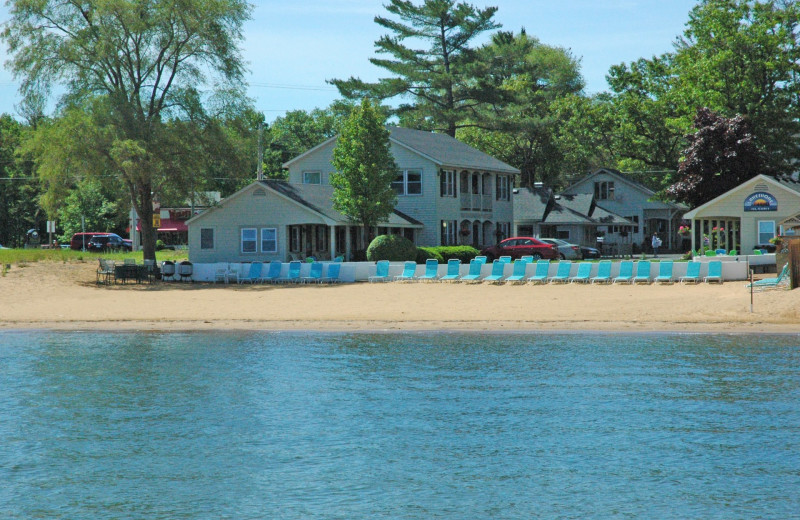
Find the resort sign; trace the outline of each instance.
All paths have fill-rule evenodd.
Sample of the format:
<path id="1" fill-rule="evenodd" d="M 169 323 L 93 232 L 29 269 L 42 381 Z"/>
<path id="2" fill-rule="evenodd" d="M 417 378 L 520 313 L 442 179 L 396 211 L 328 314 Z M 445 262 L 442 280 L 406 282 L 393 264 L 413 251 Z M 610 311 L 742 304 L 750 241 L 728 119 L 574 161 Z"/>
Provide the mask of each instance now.
<path id="1" fill-rule="evenodd" d="M 753 211 L 777 211 L 778 204 L 776 198 L 772 195 L 766 192 L 756 192 L 747 197 L 744 202 L 744 212 Z"/>

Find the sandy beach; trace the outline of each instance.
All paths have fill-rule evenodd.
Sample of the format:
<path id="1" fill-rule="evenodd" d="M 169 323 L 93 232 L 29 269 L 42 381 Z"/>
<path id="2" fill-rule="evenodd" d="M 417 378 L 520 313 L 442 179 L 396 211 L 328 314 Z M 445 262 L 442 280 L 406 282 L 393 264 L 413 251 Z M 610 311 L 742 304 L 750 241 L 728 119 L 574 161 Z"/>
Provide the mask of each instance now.
<path id="1" fill-rule="evenodd" d="M 750 294 L 743 281 L 718 284 L 651 286 L 553 285 L 549 286 L 427 283 L 348 284 L 334 285 L 239 285 L 175 283 L 96 285 L 94 262 L 40 262 L 13 266 L 0 281 L 0 330 L 29 329 L 68 330 L 142 330 L 146 331 L 213 330 L 419 331 L 428 330 L 513 331 L 597 330 L 606 331 L 749 332 L 800 333 L 800 291 L 767 291 L 755 293 L 754 312 L 750 313 Z"/>

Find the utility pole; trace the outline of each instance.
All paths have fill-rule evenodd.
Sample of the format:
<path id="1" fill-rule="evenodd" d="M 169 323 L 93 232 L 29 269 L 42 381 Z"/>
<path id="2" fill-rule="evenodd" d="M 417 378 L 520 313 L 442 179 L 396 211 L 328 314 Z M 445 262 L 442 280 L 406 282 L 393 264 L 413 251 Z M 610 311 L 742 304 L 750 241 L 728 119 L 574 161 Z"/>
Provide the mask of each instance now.
<path id="1" fill-rule="evenodd" d="M 258 128 L 258 155 L 257 176 L 257 180 L 264 180 L 263 165 L 263 148 L 262 143 L 263 125 L 263 121 L 259 121 Z"/>

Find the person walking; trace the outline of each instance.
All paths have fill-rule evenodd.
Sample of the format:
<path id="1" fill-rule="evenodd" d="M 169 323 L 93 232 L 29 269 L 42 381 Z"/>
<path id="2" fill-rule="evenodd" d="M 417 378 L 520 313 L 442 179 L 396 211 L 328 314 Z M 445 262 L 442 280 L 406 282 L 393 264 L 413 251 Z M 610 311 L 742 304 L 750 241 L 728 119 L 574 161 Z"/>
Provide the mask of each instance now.
<path id="1" fill-rule="evenodd" d="M 651 245 L 653 249 L 654 257 L 655 258 L 659 257 L 658 256 L 658 250 L 661 245 L 662 245 L 662 241 L 658 236 L 656 232 L 654 232 L 652 236 Z"/>

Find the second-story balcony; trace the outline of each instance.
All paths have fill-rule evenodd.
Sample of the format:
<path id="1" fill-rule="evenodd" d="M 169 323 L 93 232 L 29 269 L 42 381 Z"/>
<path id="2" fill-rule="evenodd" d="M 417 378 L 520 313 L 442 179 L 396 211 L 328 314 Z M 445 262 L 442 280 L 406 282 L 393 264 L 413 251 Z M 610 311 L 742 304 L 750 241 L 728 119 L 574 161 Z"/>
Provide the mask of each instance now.
<path id="1" fill-rule="evenodd" d="M 492 197 L 489 195 L 462 193 L 461 196 L 461 211 L 473 211 L 492 212 Z"/>

